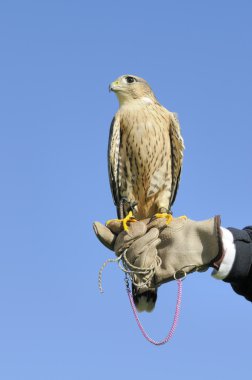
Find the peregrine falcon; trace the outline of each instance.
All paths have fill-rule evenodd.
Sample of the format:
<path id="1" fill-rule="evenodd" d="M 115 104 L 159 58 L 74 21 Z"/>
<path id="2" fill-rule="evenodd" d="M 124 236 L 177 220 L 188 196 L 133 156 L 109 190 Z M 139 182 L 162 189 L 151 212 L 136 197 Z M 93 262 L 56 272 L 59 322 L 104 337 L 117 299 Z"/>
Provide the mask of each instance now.
<path id="1" fill-rule="evenodd" d="M 143 79 L 134 75 L 123 75 L 110 84 L 109 89 L 117 94 L 119 102 L 119 108 L 111 123 L 108 151 L 108 160 L 110 184 L 114 202 L 117 208 L 118 218 L 124 218 L 124 226 L 127 230 L 127 222 L 131 220 L 133 216 L 138 219 L 150 218 L 156 215 L 166 216 L 169 221 L 171 217 L 171 207 L 175 200 L 179 182 L 183 157 L 184 145 L 178 120 L 175 114 L 169 111 L 159 103 L 147 82 Z M 136 306 L 139 311 L 151 311 L 154 307 L 157 296 L 155 289 L 140 294 L 137 289 L 133 287 L 133 295 Z"/>

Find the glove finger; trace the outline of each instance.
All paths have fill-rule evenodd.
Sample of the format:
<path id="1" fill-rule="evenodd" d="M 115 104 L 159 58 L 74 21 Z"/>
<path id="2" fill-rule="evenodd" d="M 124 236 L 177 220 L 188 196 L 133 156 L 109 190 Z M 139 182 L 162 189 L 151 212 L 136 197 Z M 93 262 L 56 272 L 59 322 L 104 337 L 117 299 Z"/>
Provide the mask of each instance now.
<path id="1" fill-rule="evenodd" d="M 112 250 L 114 250 L 114 245 L 116 238 L 116 236 L 105 226 L 99 222 L 95 222 L 93 225 L 93 228 L 96 235 L 100 242 L 108 248 Z"/>
<path id="2" fill-rule="evenodd" d="M 155 240 L 151 242 L 151 243 L 144 247 L 144 251 L 137 255 L 132 256 L 131 247 L 127 252 L 127 260 L 135 266 L 141 268 L 148 268 L 152 267 L 155 262 L 156 257 L 158 253 L 157 248 L 156 248 L 158 244 L 160 241 L 160 239 L 155 239 Z"/>
<path id="3" fill-rule="evenodd" d="M 166 225 L 167 219 L 165 218 L 155 218 L 157 219 L 150 220 L 150 222 L 147 226 L 147 230 L 150 230 L 152 228 L 156 228 L 160 229 L 164 228 L 167 224 Z"/>
<path id="4" fill-rule="evenodd" d="M 112 219 L 106 223 L 106 227 L 110 229 L 112 233 L 116 234 L 117 235 L 124 230 L 123 228 L 123 224 L 121 220 Z M 138 220 L 147 225 L 151 219 L 149 218 L 140 220 Z M 150 227 L 147 228 L 150 229 Z"/>
<path id="5" fill-rule="evenodd" d="M 137 256 L 143 252 L 155 241 L 156 245 L 161 241 L 158 239 L 159 235 L 159 230 L 155 228 L 153 228 L 147 233 L 143 236 L 136 240 L 130 247 L 127 252 L 127 256 L 130 262 L 134 262 L 135 261 Z"/>
<path id="6" fill-rule="evenodd" d="M 157 267 L 157 262 L 156 260 L 158 253 L 156 246 L 159 240 L 158 238 L 157 241 L 153 241 L 150 245 L 146 247 L 145 251 L 136 257 L 136 259 L 134 263 L 132 263 L 133 267 L 132 268 L 128 267 L 135 273 L 134 275 L 134 279 L 136 286 L 140 284 L 141 288 L 138 288 L 138 293 L 141 293 L 147 290 L 150 286 L 154 286 L 155 288 L 154 278 L 149 278 L 148 285 L 146 282 L 146 275 L 149 276 L 150 274 L 147 269 L 154 268 L 155 271 Z M 147 270 L 146 272 L 142 272 L 138 273 L 138 270 Z M 143 287 L 143 282 L 147 284 Z"/>
<path id="7" fill-rule="evenodd" d="M 122 221 L 118 220 L 115 219 L 115 220 L 108 221 L 106 224 L 106 226 L 112 233 L 117 235 L 121 232 L 123 231 L 123 225 Z"/>
<path id="8" fill-rule="evenodd" d="M 140 222 L 133 222 L 132 224 L 131 222 L 128 231 L 124 231 L 119 234 L 115 242 L 114 249 L 117 253 L 121 252 L 130 246 L 134 240 L 140 237 L 145 235 L 146 231 L 146 226 L 144 223 Z"/>

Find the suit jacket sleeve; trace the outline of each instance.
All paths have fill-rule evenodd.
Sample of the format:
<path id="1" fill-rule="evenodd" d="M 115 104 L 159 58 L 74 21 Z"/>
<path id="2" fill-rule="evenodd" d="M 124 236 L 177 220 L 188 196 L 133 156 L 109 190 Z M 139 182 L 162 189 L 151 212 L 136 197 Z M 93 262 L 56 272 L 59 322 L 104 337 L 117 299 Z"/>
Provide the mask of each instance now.
<path id="1" fill-rule="evenodd" d="M 236 254 L 234 263 L 232 268 L 229 274 L 224 281 L 230 283 L 235 292 L 243 296 L 248 300 L 252 302 L 252 226 L 248 226 L 241 230 L 234 228 L 228 228 L 231 232 L 233 234 L 235 247 L 236 247 Z"/>

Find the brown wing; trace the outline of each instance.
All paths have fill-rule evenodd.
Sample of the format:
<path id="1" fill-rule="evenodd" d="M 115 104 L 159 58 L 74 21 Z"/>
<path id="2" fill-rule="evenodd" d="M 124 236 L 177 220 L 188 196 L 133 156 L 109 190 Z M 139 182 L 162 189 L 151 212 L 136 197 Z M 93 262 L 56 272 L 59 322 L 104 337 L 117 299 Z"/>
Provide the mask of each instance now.
<path id="1" fill-rule="evenodd" d="M 120 117 L 116 114 L 111 123 L 110 130 L 108 148 L 108 166 L 110 185 L 111 190 L 114 202 L 117 208 L 117 213 L 119 213 L 120 194 L 120 190 L 119 175 L 118 176 L 119 168 L 119 163 L 120 137 Z"/>
<path id="2" fill-rule="evenodd" d="M 173 204 L 176 198 L 179 183 L 180 179 L 182 165 L 183 159 L 184 144 L 183 139 L 181 135 L 179 122 L 176 115 L 173 113 L 171 113 L 171 119 L 170 117 L 171 122 L 169 132 L 170 130 L 171 153 L 172 178 L 172 182 L 171 199 L 170 206 Z"/>

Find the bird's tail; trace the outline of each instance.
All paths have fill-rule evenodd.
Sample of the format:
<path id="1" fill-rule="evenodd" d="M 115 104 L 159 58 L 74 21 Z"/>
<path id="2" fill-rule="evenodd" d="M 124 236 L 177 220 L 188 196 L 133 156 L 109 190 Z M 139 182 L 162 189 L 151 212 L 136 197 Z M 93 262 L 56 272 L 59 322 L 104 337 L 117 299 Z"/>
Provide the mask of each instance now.
<path id="1" fill-rule="evenodd" d="M 136 308 L 139 312 L 145 311 L 150 312 L 154 309 L 157 298 L 157 289 L 155 288 L 148 289 L 147 291 L 143 292 L 140 293 L 136 286 L 132 285 L 132 292 L 134 301 Z"/>

